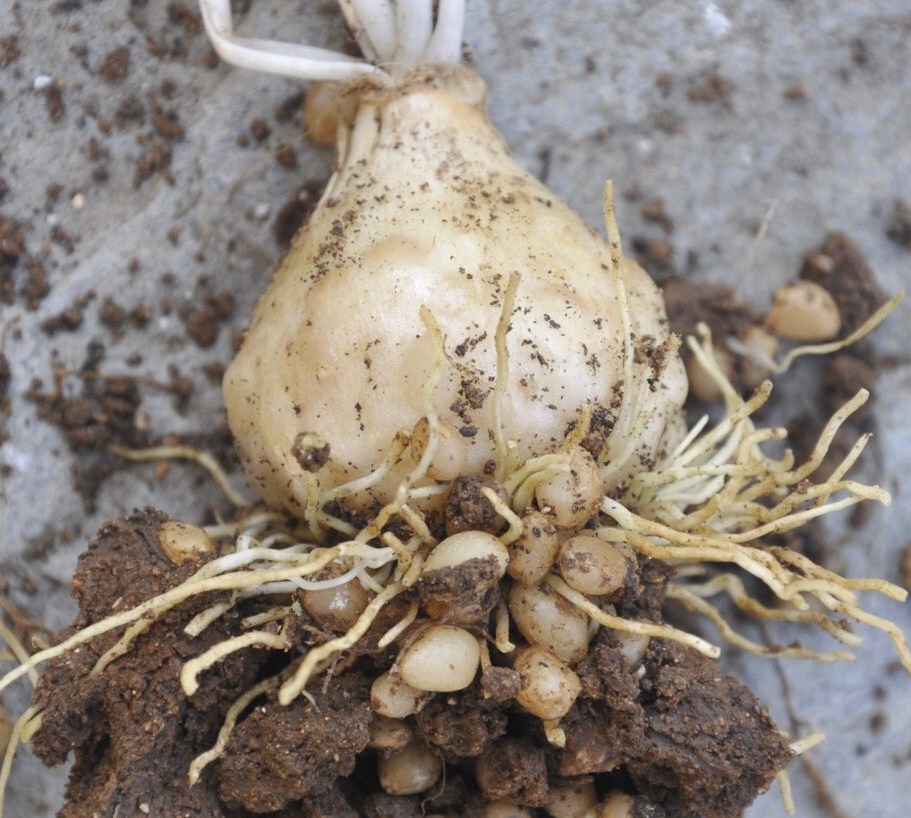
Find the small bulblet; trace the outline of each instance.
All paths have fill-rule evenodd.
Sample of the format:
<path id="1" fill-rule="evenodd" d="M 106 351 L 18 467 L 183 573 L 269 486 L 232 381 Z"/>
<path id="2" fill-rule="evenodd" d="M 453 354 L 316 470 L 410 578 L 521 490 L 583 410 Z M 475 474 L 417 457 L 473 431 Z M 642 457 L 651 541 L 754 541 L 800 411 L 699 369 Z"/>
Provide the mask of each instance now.
<path id="1" fill-rule="evenodd" d="M 438 355 L 419 311 L 423 304 L 436 319 L 443 337 L 442 371 L 432 396 L 438 418 L 460 432 L 465 444 L 465 474 L 480 473 L 495 456 L 493 399 L 498 373 L 495 338 L 510 277 L 520 276 L 505 335 L 509 378 L 501 392 L 501 427 L 514 463 L 555 450 L 584 405 L 599 407 L 610 435 L 620 440 L 638 419 L 639 442 L 623 463 L 608 463 L 615 478 L 656 457 L 668 427 L 677 428 L 687 383 L 675 353 L 657 367 L 654 358 L 669 334 L 660 290 L 633 260 L 620 262 L 629 304 L 631 343 L 624 346 L 623 323 L 609 246 L 557 197 L 517 164 L 485 115 L 486 86 L 474 72 L 463 67 L 419 68 L 391 86 L 360 79 L 346 90 L 357 102 L 349 126 L 340 130 L 338 166 L 316 211 L 297 237 L 255 312 L 249 332 L 223 383 L 228 417 L 252 485 L 265 501 L 299 513 L 306 500 L 305 472 L 292 451 L 300 433 L 317 433 L 329 443 L 330 457 L 317 473 L 321 492 L 377 469 L 398 431 L 411 431 L 426 413 L 424 389 Z M 414 454 L 406 452 L 402 461 L 369 490 L 366 500 L 385 502 L 414 464 Z M 621 417 L 622 394 L 630 389 L 647 396 L 649 418 Z M 624 384 L 624 357 L 632 348 L 635 358 Z"/>

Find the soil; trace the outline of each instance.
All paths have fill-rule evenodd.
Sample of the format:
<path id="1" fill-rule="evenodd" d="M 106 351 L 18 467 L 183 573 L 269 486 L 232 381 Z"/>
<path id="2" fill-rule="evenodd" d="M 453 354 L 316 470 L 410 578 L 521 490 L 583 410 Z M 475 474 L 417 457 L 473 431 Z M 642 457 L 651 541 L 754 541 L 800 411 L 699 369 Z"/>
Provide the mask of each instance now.
<path id="1" fill-rule="evenodd" d="M 799 276 L 822 286 L 830 292 L 839 308 L 842 318 L 842 333 L 847 334 L 855 330 L 878 308 L 888 299 L 877 284 L 872 270 L 865 260 L 856 244 L 844 233 L 834 232 L 828 234 L 817 249 L 806 254 Z"/>
<path id="2" fill-rule="evenodd" d="M 446 531 L 448 535 L 470 530 L 481 530 L 496 535 L 506 529 L 507 523 L 481 491 L 485 488 L 491 489 L 508 505 L 509 499 L 504 487 L 492 479 L 480 476 L 465 476 L 454 479 L 444 510 Z"/>
<path id="3" fill-rule="evenodd" d="M 723 346 L 724 340 L 731 337 L 742 339 L 750 327 L 759 322 L 759 316 L 755 308 L 739 299 L 731 287 L 697 284 L 678 276 L 663 281 L 662 288 L 672 330 L 682 337 L 696 336 L 697 324 L 701 322 L 707 324 L 716 343 Z M 686 358 L 691 354 L 688 349 L 682 347 L 682 353 Z"/>
<path id="4" fill-rule="evenodd" d="M 701 322 L 708 326 L 715 349 L 723 355 L 727 352 L 729 338 L 744 341 L 750 328 L 761 323 L 761 317 L 753 306 L 741 300 L 731 287 L 695 283 L 679 275 L 671 275 L 661 283 L 671 328 L 682 338 L 698 337 L 697 326 Z M 730 363 L 725 372 L 731 383 L 745 395 L 751 393 L 755 384 L 743 385 L 750 368 L 750 362 L 742 356 L 727 354 L 725 360 Z M 690 408 L 701 414 L 706 406 L 700 399 L 714 401 L 712 397 L 698 390 L 692 390 L 688 397 Z M 692 365 L 693 353 L 685 343 L 681 348 L 680 353 L 688 369 Z"/>
<path id="5" fill-rule="evenodd" d="M 47 664 L 33 702 L 43 710 L 43 724 L 33 741 L 34 752 L 49 765 L 76 753 L 62 818 L 138 818 L 143 815 L 193 815 L 202 818 L 240 818 L 252 815 L 322 818 L 413 818 L 444 809 L 457 816 L 477 815 L 485 802 L 505 798 L 525 805 L 542 818 L 554 787 L 592 779 L 600 794 L 620 788 L 636 796 L 637 814 L 671 818 L 736 818 L 791 757 L 785 739 L 751 693 L 711 661 L 676 643 L 653 638 L 640 665 L 630 665 L 612 632 L 603 628 L 593 639 L 587 656 L 575 665 L 583 691 L 561 724 L 567 737 L 562 749 L 547 742 L 541 722 L 510 701 L 518 682 L 510 668 L 493 666 L 464 691 L 435 695 L 422 710 L 404 721 L 409 731 L 445 762 L 445 782 L 420 795 L 391 795 L 381 790 L 376 773 L 379 752 L 370 748 L 370 684 L 392 661 L 391 651 L 368 650 L 311 685 L 312 700 L 302 696 L 285 708 L 265 694 L 242 715 L 221 758 L 206 768 L 199 783 L 189 788 L 186 775 L 192 758 L 212 746 L 228 707 L 240 692 L 278 671 L 288 657 L 251 649 L 232 654 L 200 675 L 200 688 L 191 698 L 183 694 L 178 677 L 182 663 L 236 632 L 240 618 L 263 608 L 263 603 L 247 601 L 192 639 L 183 631 L 189 619 L 222 597 L 216 592 L 192 598 L 156 620 L 126 654 L 93 679 L 89 673 L 98 657 L 117 640 L 109 633 Z M 105 526 L 79 560 L 72 587 L 80 614 L 59 640 L 116 611 L 125 610 L 185 580 L 199 565 L 171 565 L 159 546 L 157 532 L 166 516 L 148 509 Z M 670 571 L 658 561 L 642 561 L 642 588 L 617 605 L 620 615 L 658 619 Z M 300 646 L 326 638 L 302 615 L 292 630 Z"/>
<path id="6" fill-rule="evenodd" d="M 41 381 L 34 380 L 25 396 L 35 405 L 37 417 L 59 428 L 70 448 L 79 454 L 73 468 L 73 485 L 80 492 L 86 510 L 93 509 L 98 489 L 113 472 L 126 467 L 127 462 L 107 449 L 112 444 L 131 449 L 140 449 L 179 441 L 154 434 L 149 428 L 143 405 L 143 391 L 150 389 L 170 394 L 177 409 L 184 409 L 193 391 L 193 384 L 175 369 L 170 370 L 171 380 L 165 383 L 130 375 L 104 375 L 99 371 L 104 355 L 104 346 L 96 345 L 89 349 L 83 366 L 77 371 L 57 370 L 52 389 L 46 391 Z M 203 447 L 226 463 L 234 463 L 233 443 L 225 425 L 221 424 L 209 434 L 195 437 L 185 436 L 178 442 Z"/>
<path id="7" fill-rule="evenodd" d="M 841 338 L 856 330 L 888 299 L 877 283 L 873 272 L 854 242 L 846 234 L 834 232 L 826 236 L 819 247 L 805 255 L 799 276 L 825 287 L 834 298 L 842 317 Z M 819 391 L 819 416 L 799 419 L 790 426 L 796 429 L 815 425 L 818 432 L 820 420 L 825 420 L 861 389 L 866 389 L 874 396 L 879 365 L 872 344 L 865 338 L 825 358 L 822 384 Z M 841 428 L 820 471 L 821 475 L 828 474 L 847 453 L 861 435 L 875 431 L 872 396 Z M 794 441 L 795 452 L 800 456 L 808 454 L 815 442 L 815 431 L 812 436 L 796 435 Z"/>
<path id="8" fill-rule="evenodd" d="M 67 801 L 58 818 L 85 818 L 89 816 L 192 815 L 213 818 L 229 815 L 217 798 L 215 785 L 209 780 L 192 789 L 187 786 L 187 767 L 194 756 L 214 741 L 221 719 L 236 690 L 249 686 L 263 662 L 256 654 L 227 660 L 206 676 L 206 684 L 193 699 L 180 693 L 179 671 L 182 661 L 226 635 L 221 625 L 194 641 L 181 631 L 188 619 L 215 600 L 201 597 L 174 609 L 137 641 L 134 649 L 98 678 L 88 676 L 97 658 L 116 641 L 115 635 L 100 637 L 82 649 L 50 663 L 43 672 L 33 701 L 44 711 L 43 725 L 33 743 L 34 752 L 49 766 L 61 763 L 75 750 L 75 762 L 70 775 Z M 73 580 L 73 595 L 79 607 L 79 617 L 61 638 L 117 610 L 127 609 L 187 578 L 196 566 L 173 567 L 158 547 L 157 530 L 165 515 L 149 510 L 105 526 L 80 558 Z"/>

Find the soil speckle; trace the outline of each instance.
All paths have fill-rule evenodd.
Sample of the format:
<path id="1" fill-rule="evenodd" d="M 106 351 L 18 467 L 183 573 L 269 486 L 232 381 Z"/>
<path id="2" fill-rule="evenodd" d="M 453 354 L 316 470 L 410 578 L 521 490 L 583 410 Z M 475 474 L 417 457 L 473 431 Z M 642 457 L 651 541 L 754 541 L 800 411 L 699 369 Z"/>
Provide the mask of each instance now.
<path id="1" fill-rule="evenodd" d="M 21 43 L 18 36 L 14 35 L 11 35 L 0 38 L 0 68 L 5 68 L 19 58 L 22 53 Z"/>
<path id="2" fill-rule="evenodd" d="M 686 94 L 690 101 L 705 103 L 713 103 L 721 101 L 728 97 L 734 88 L 731 81 L 715 71 L 709 71 L 703 75 L 692 79 L 689 83 Z"/>
<path id="3" fill-rule="evenodd" d="M 120 46 L 107 54 L 102 61 L 98 69 L 99 74 L 107 81 L 115 84 L 123 81 L 129 74 L 131 63 L 130 49 L 125 46 Z"/>
<path id="4" fill-rule="evenodd" d="M 896 244 L 907 250 L 911 250 L 911 208 L 905 200 L 897 199 L 894 203 L 885 231 L 886 236 Z"/>
<path id="5" fill-rule="evenodd" d="M 208 348 L 214 345 L 219 336 L 221 325 L 231 317 L 235 303 L 233 294 L 227 291 L 215 291 L 203 284 L 193 301 L 184 303 L 178 311 L 185 325 L 187 337 L 191 339 L 201 348 Z"/>

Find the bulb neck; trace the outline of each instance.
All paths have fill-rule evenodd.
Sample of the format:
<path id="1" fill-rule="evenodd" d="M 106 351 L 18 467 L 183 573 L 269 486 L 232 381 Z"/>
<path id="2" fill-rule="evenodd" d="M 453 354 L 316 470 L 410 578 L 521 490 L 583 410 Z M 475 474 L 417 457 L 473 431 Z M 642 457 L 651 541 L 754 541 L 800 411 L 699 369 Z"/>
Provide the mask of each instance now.
<path id="1" fill-rule="evenodd" d="M 403 155 L 410 151 L 421 153 L 434 151 L 434 147 L 444 144 L 443 132 L 471 133 L 473 139 L 482 140 L 490 147 L 508 154 L 508 148 L 489 122 L 486 113 L 488 90 L 485 81 L 472 69 L 459 65 L 434 65 L 416 68 L 394 81 L 382 76 L 364 77 L 347 84 L 342 92 L 336 143 L 337 154 L 335 171 L 327 187 L 322 202 L 330 201 L 354 174 L 370 174 L 380 154 L 386 151 Z"/>

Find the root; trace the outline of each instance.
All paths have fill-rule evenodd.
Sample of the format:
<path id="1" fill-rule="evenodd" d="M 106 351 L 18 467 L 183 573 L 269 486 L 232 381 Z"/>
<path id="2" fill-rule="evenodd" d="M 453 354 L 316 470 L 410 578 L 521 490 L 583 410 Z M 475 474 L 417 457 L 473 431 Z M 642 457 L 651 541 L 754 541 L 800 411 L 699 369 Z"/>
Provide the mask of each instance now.
<path id="1" fill-rule="evenodd" d="M 701 615 L 710 620 L 729 643 L 745 651 L 759 656 L 810 659 L 825 662 L 852 660 L 856 658 L 848 651 L 839 651 L 825 653 L 793 645 L 789 646 L 765 645 L 757 643 L 737 633 L 729 624 L 719 609 L 685 587 L 679 585 L 671 584 L 668 589 L 668 598 L 678 601 L 688 610 Z"/>
<path id="2" fill-rule="evenodd" d="M 234 701 L 228 710 L 216 741 L 212 748 L 196 757 L 191 764 L 188 773 L 189 782 L 191 786 L 197 783 L 205 767 L 222 756 L 239 717 L 256 698 L 278 688 L 279 677 L 273 677 L 264 680 L 249 689 Z"/>
<path id="3" fill-rule="evenodd" d="M 807 461 L 795 467 L 789 451 L 780 460 L 772 460 L 761 451 L 761 443 L 784 438 L 784 430 L 755 428 L 750 417 L 767 401 L 772 385 L 766 381 L 747 401 L 742 400 L 721 372 L 711 352 L 711 337 L 703 326 L 701 343 L 688 338 L 693 353 L 720 388 L 726 404 L 726 415 L 712 430 L 691 433 L 665 461 L 634 477 L 620 498 L 605 497 L 600 509 L 616 523 L 622 533 L 601 529 L 599 535 L 623 541 L 644 555 L 686 567 L 715 563 L 735 565 L 763 582 L 780 600 L 780 608 L 766 608 L 747 596 L 741 583 L 727 572 L 702 585 L 674 584 L 668 595 L 712 621 L 726 640 L 755 654 L 831 661 L 853 657 L 847 650 L 827 653 L 801 648 L 765 648 L 736 633 L 706 597 L 725 591 L 740 608 L 759 618 L 813 624 L 853 648 L 861 643 L 818 608 L 882 630 L 891 638 L 902 665 L 911 673 L 911 648 L 901 631 L 891 622 L 862 611 L 853 591 L 873 591 L 903 602 L 908 592 L 882 579 L 846 579 L 789 549 L 764 544 L 763 539 L 791 531 L 818 517 L 870 500 L 889 505 L 891 496 L 883 489 L 844 479 L 868 440 L 861 437 L 826 480 L 816 484 L 809 482 L 825 458 L 840 427 L 869 397 L 862 389 L 829 419 Z"/>
<path id="4" fill-rule="evenodd" d="M 787 771 L 783 769 L 778 772 L 776 776 L 779 785 L 783 807 L 788 815 L 796 814 L 796 808 Z M 790 748 L 794 756 L 800 756 L 817 746 L 826 739 L 824 734 L 817 732 L 803 738 L 790 743 Z"/>
<path id="5" fill-rule="evenodd" d="M 416 619 L 419 611 L 419 602 L 416 600 L 411 603 L 407 612 L 398 623 L 387 631 L 377 642 L 377 646 L 382 649 L 393 643 Z"/>
<path id="6" fill-rule="evenodd" d="M 404 583 L 392 583 L 373 599 L 349 631 L 341 637 L 332 640 L 310 650 L 297 667 L 291 679 L 283 684 L 279 689 L 278 700 L 281 705 L 288 706 L 302 691 L 319 665 L 339 653 L 353 647 L 366 632 L 382 608 L 405 588 Z"/>
<path id="7" fill-rule="evenodd" d="M 115 660 L 128 653 L 135 640 L 153 625 L 154 620 L 150 618 L 142 618 L 130 625 L 114 646 L 104 653 L 97 661 L 90 674 L 91 677 L 97 677 Z"/>
<path id="8" fill-rule="evenodd" d="M 607 613 L 592 602 L 584 595 L 570 588 L 565 582 L 554 575 L 549 575 L 545 582 L 574 606 L 585 613 L 594 621 L 611 629 L 631 634 L 672 640 L 691 648 L 710 658 L 718 658 L 721 652 L 719 648 L 696 636 L 669 626 L 647 622 L 631 620 Z"/>
<path id="9" fill-rule="evenodd" d="M 22 644 L 12 629 L 6 626 L 4 622 L 0 619 L 0 639 L 5 643 L 9 650 L 9 658 L 17 661 L 22 664 L 28 660 L 29 654 L 27 650 Z M 33 671 L 29 673 L 29 678 L 33 685 L 37 684 L 37 674 Z M 0 656 L 0 660 L 6 661 L 7 656 Z"/>
<path id="10" fill-rule="evenodd" d="M 494 634 L 494 643 L 497 650 L 503 655 L 507 655 L 515 650 L 516 646 L 509 640 L 509 630 L 510 624 L 509 613 L 505 601 L 501 598 L 497 603 L 494 614 L 495 619 Z"/>
<path id="11" fill-rule="evenodd" d="M 782 374 L 788 371 L 793 362 L 799 358 L 810 355 L 818 356 L 831 354 L 853 344 L 869 334 L 885 320 L 897 307 L 901 302 L 905 295 L 904 291 L 900 291 L 880 307 L 852 333 L 842 339 L 822 344 L 802 345 L 791 350 L 778 362 L 763 359 L 763 363 L 769 366 L 769 370 L 776 374 Z M 728 345 L 734 352 L 750 357 L 754 357 L 737 338 L 728 339 Z"/>
<path id="12" fill-rule="evenodd" d="M 482 487 L 481 492 L 497 513 L 507 521 L 509 527 L 507 531 L 499 537 L 500 541 L 505 545 L 510 545 L 521 537 L 524 532 L 524 525 L 520 517 L 514 513 L 512 509 L 489 487 Z"/>
<path id="13" fill-rule="evenodd" d="M 815 732 L 803 738 L 791 742 L 790 748 L 793 753 L 798 756 L 802 755 L 815 747 L 820 745 L 825 739 L 825 735 L 820 732 Z"/>
<path id="14" fill-rule="evenodd" d="M 779 785 L 783 808 L 788 815 L 792 815 L 796 814 L 796 805 L 793 796 L 789 777 L 786 770 L 782 769 L 776 775 L 776 779 Z"/>
<path id="15" fill-rule="evenodd" d="M 221 489 L 230 502 L 238 508 L 248 507 L 251 503 L 248 499 L 234 489 L 226 473 L 214 457 L 209 453 L 191 446 L 181 445 L 171 445 L 139 449 L 133 449 L 116 445 L 112 445 L 107 448 L 114 454 L 126 460 L 138 462 L 151 461 L 163 461 L 181 459 L 188 460 L 196 463 L 207 471 L 212 479 Z"/>
<path id="16" fill-rule="evenodd" d="M 286 650 L 291 646 L 284 634 L 276 634 L 266 631 L 250 631 L 219 643 L 204 653 L 188 661 L 184 665 L 180 675 L 181 685 L 186 695 L 191 696 L 195 694 L 198 689 L 198 675 L 228 655 L 248 647 L 263 647 L 276 650 Z"/>
<path id="17" fill-rule="evenodd" d="M 2 815 L 4 798 L 16 750 L 20 741 L 28 742 L 41 726 L 42 714 L 36 707 L 28 707 L 15 723 L 9 737 L 0 768 L 0 815 Z"/>
<path id="18" fill-rule="evenodd" d="M 558 474 L 569 470 L 569 454 L 565 452 L 560 452 L 529 459 L 505 481 L 504 486 L 509 494 L 513 497 L 512 505 L 515 510 L 520 511 L 531 506 L 535 491 L 539 485 L 553 478 Z"/>
<path id="19" fill-rule="evenodd" d="M 639 412 L 641 389 L 632 388 L 635 382 L 633 376 L 634 351 L 632 347 L 633 332 L 627 292 L 622 271 L 622 244 L 616 219 L 612 181 L 608 180 L 605 185 L 603 210 L 610 251 L 612 276 L 621 318 L 623 353 L 622 398 L 613 430 L 598 461 L 606 464 L 615 472 L 620 471 L 638 443 L 638 439 L 631 434 L 632 418 L 650 414 L 646 412 Z M 622 448 L 620 452 L 615 451 L 614 445 L 618 440 Z M 611 480 L 606 476 L 606 483 Z"/>
<path id="20" fill-rule="evenodd" d="M 343 543 L 330 549 L 316 549 L 305 554 L 296 554 L 266 549 L 253 549 L 219 558 L 207 564 L 185 582 L 131 609 L 105 618 L 85 628 L 59 644 L 35 654 L 0 679 L 0 691 L 19 678 L 45 662 L 67 653 L 110 631 L 149 618 L 153 620 L 190 598 L 215 591 L 233 591 L 257 589 L 272 582 L 298 578 L 318 572 L 333 560 L 349 556 L 362 559 L 366 565 L 378 566 L 387 563 L 394 555 L 389 549 L 366 546 L 356 543 Z M 246 566 L 257 560 L 265 560 L 267 565 L 284 562 L 293 564 L 289 567 L 279 568 L 255 566 L 248 570 Z M 117 644 L 117 651 L 128 649 L 130 644 Z M 134 636 L 146 628 L 137 626 Z M 99 661 L 109 662 L 104 654 Z"/>
<path id="21" fill-rule="evenodd" d="M 860 647 L 863 643 L 863 639 L 830 619 L 823 612 L 812 610 L 799 610 L 783 607 L 776 608 L 765 606 L 747 594 L 742 580 L 736 575 L 724 572 L 703 583 L 680 586 L 672 584 L 669 589 L 669 596 L 676 598 L 679 591 L 701 599 L 705 599 L 724 592 L 739 609 L 760 621 L 784 621 L 793 623 L 814 625 L 825 631 L 836 640 L 851 647 Z M 782 655 L 770 651 L 767 655 Z"/>
<path id="22" fill-rule="evenodd" d="M 352 496 L 367 491 L 382 480 L 400 460 L 409 443 L 408 436 L 403 432 L 395 436 L 380 465 L 371 473 L 355 480 L 350 481 L 323 493 L 319 498 L 319 505 L 321 506 L 345 497 Z"/>

